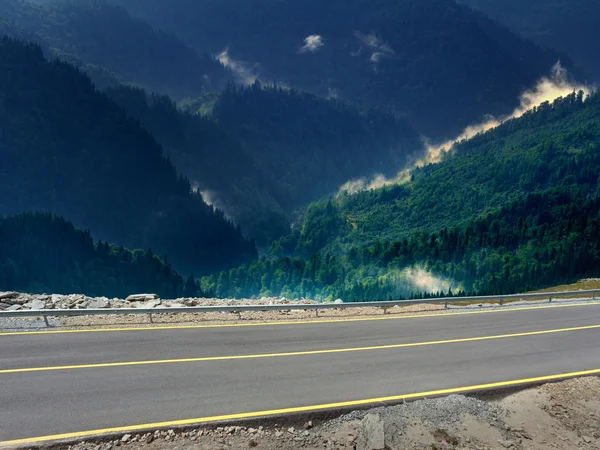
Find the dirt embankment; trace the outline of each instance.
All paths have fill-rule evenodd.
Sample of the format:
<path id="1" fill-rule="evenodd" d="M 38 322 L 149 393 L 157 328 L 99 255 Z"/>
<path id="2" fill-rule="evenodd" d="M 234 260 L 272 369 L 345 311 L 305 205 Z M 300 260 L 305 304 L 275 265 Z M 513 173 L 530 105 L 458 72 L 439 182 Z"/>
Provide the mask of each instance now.
<path id="1" fill-rule="evenodd" d="M 285 450 L 306 449 L 347 449 L 368 450 L 435 449 L 439 450 L 462 449 L 512 449 L 516 450 L 577 449 L 591 450 L 600 448 L 600 378 L 588 377 L 540 386 L 508 394 L 491 393 L 476 397 L 456 395 L 435 399 L 426 399 L 393 406 L 384 406 L 369 410 L 352 412 L 331 420 L 321 421 L 316 419 L 294 423 L 293 419 L 279 419 L 279 426 L 272 421 L 265 422 L 263 427 L 255 423 L 250 426 L 206 427 L 182 430 L 165 430 L 139 434 L 128 434 L 102 441 L 86 442 L 60 448 L 64 450 L 138 450 L 227 450 L 252 448 Z"/>

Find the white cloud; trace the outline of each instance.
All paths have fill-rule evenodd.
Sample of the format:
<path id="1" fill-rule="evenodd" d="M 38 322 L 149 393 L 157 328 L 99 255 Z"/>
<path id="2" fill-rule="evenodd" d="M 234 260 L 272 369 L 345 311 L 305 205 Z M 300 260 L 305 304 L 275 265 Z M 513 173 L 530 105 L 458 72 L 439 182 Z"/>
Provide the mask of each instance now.
<path id="1" fill-rule="evenodd" d="M 372 33 L 368 34 L 364 34 L 359 32 L 355 32 L 355 36 L 366 46 L 371 49 L 370 61 L 376 64 L 384 57 L 388 57 L 394 54 L 394 51 L 388 43 L 382 41 L 376 34 Z M 353 56 L 357 56 L 360 51 L 356 53 L 353 53 Z"/>
<path id="2" fill-rule="evenodd" d="M 300 47 L 299 53 L 308 53 L 306 52 L 314 53 L 321 49 L 324 45 L 323 38 L 319 35 L 310 35 L 304 39 L 304 46 Z"/>

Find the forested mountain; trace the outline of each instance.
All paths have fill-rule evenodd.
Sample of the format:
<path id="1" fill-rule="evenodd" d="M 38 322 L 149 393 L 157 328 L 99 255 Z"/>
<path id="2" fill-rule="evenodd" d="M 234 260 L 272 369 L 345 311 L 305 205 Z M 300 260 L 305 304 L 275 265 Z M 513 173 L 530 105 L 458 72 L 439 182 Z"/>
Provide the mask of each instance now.
<path id="1" fill-rule="evenodd" d="M 479 13 L 453 0 L 279 0 L 112 0 L 152 24 L 177 35 L 198 50 L 216 54 L 244 79 L 252 79 L 258 74 L 261 78 L 329 96 L 335 96 L 364 105 L 390 106 L 399 115 L 407 117 L 429 138 L 449 137 L 486 114 L 506 114 L 517 106 L 519 94 L 546 73 L 560 57 L 551 50 L 544 50 L 521 38 Z"/>
<path id="2" fill-rule="evenodd" d="M 160 254 L 168 254 L 176 268 L 198 274 L 244 262 L 257 256 L 254 245 L 242 237 L 241 231 L 226 220 L 221 212 L 204 203 L 200 195 L 192 193 L 189 181 L 178 174 L 152 136 L 105 95 L 98 92 L 88 77 L 64 62 L 47 62 L 39 47 L 5 38 L 0 38 L 0 214 L 13 214 L 33 210 L 44 210 L 66 217 L 77 226 L 91 229 L 95 237 L 132 248 L 151 248 Z"/>
<path id="3" fill-rule="evenodd" d="M 138 89 L 119 87 L 107 91 L 111 98 L 146 127 L 163 146 L 171 159 L 205 196 L 222 209 L 262 246 L 288 232 L 290 216 L 294 210 L 335 191 L 348 179 L 378 173 L 391 175 L 406 163 L 406 157 L 423 149 L 419 136 L 412 127 L 388 113 L 376 110 L 362 112 L 340 101 L 320 99 L 311 94 L 269 86 L 263 87 L 258 82 L 247 88 L 232 85 L 222 92 L 196 102 L 188 113 L 180 110 L 165 96 L 150 96 Z"/>
<path id="4" fill-rule="evenodd" d="M 32 293 L 82 293 L 88 295 L 124 298 L 131 293 L 142 292 L 154 292 L 164 298 L 176 298 L 182 295 L 191 296 L 200 295 L 199 287 L 193 279 L 184 280 L 171 266 L 169 262 L 148 251 L 138 250 L 132 251 L 103 242 L 94 242 L 89 231 L 80 230 L 64 219 L 47 214 L 28 213 L 18 216 L 0 217 L 0 288 Z"/>
<path id="5" fill-rule="evenodd" d="M 131 17 L 124 9 L 101 0 L 51 0 L 40 3 L 26 0 L 3 0 L 0 10 L 0 32 L 21 39 L 42 43 L 49 51 L 45 56 L 56 56 L 85 70 L 99 87 L 121 83 L 129 83 L 142 86 L 150 90 L 167 94 L 178 100 L 188 97 L 195 98 L 204 90 L 219 89 L 232 79 L 230 71 L 208 54 L 196 52 L 173 35 L 153 28 L 145 22 Z"/>
<path id="6" fill-rule="evenodd" d="M 542 46 L 557 49 L 570 57 L 577 65 L 585 70 L 591 81 L 600 82 L 600 41 L 595 38 L 600 10 L 600 3 L 596 0 L 529 0 L 525 1 L 517 0 L 459 0 L 462 2 L 481 11 Z"/>
<path id="7" fill-rule="evenodd" d="M 321 201 L 309 207 L 302 229 L 277 242 L 272 251 L 272 258 L 204 280 L 205 286 L 213 288 L 221 295 L 243 295 L 285 292 L 289 296 L 344 296 L 349 299 L 379 299 L 410 294 L 409 270 L 420 267 L 467 290 L 480 293 L 518 292 L 557 282 L 600 273 L 600 254 L 598 244 L 600 209 L 600 92 L 584 100 L 582 92 L 547 103 L 517 119 L 512 120 L 491 131 L 456 145 L 444 162 L 415 170 L 408 184 Z"/>

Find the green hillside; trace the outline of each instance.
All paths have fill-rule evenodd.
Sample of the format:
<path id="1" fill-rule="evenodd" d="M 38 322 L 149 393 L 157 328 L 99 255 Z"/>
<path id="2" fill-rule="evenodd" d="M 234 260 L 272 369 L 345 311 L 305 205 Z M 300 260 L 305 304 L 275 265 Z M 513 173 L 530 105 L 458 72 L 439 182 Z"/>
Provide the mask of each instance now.
<path id="1" fill-rule="evenodd" d="M 341 297 L 350 300 L 375 300 L 408 295 L 419 290 L 434 290 L 438 286 L 479 293 L 505 293 L 525 291 L 600 273 L 600 255 L 598 245 L 600 195 L 600 94 L 594 94 L 585 101 L 581 93 L 543 105 L 521 118 L 510 121 L 494 130 L 457 145 L 444 162 L 417 170 L 408 184 L 318 202 L 309 208 L 301 230 L 277 242 L 272 251 L 272 257 L 253 265 L 204 279 L 204 286 L 213 288 L 222 295 L 262 295 L 266 292 L 295 296 Z M 415 270 L 431 280 L 422 285 L 415 279 Z"/>
<path id="2" fill-rule="evenodd" d="M 422 144 L 416 131 L 405 122 L 388 113 L 374 109 L 364 112 L 340 101 L 321 99 L 311 94 L 269 86 L 264 87 L 257 83 L 247 88 L 231 86 L 218 95 L 208 96 L 209 112 L 200 99 L 189 112 L 180 111 L 167 97 L 149 96 L 140 90 L 123 87 L 107 90 L 111 98 L 146 127 L 161 144 L 173 162 L 209 200 L 222 209 L 263 247 L 288 232 L 293 211 L 335 191 L 348 179 L 378 173 L 391 174 L 406 163 L 407 157 L 422 150 Z"/>
<path id="3" fill-rule="evenodd" d="M 173 269 L 168 261 L 160 258 L 149 251 L 138 250 L 132 251 L 100 241 L 94 243 L 89 231 L 76 229 L 72 224 L 62 218 L 40 213 L 29 213 L 17 216 L 0 217 L 0 289 L 34 293 L 81 293 L 91 296 L 102 296 L 123 298 L 132 293 L 153 291 L 164 298 L 176 298 L 184 294 L 194 296 L 201 294 L 193 279 L 184 281 Z"/>
<path id="4" fill-rule="evenodd" d="M 152 248 L 161 255 L 167 253 L 177 269 L 198 274 L 240 264 L 257 256 L 254 244 L 242 237 L 241 231 L 224 218 L 223 213 L 204 203 L 199 194 L 192 193 L 189 181 L 178 174 L 153 137 L 106 96 L 98 92 L 88 77 L 66 63 L 45 61 L 40 47 L 0 37 L 0 214 L 17 214 L 28 211 L 47 211 L 67 218 L 77 226 L 92 230 L 95 238 L 125 245 L 131 248 Z"/>

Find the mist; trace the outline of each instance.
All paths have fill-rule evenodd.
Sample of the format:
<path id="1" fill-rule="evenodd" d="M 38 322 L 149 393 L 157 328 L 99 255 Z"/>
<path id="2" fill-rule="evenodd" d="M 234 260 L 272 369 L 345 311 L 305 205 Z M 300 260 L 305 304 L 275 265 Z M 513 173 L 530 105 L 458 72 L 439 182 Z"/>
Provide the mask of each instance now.
<path id="1" fill-rule="evenodd" d="M 220 54 L 216 56 L 217 60 L 232 71 L 236 77 L 237 81 L 245 85 L 251 85 L 256 81 L 258 77 L 255 72 L 255 67 L 250 67 L 247 63 L 231 58 L 229 54 L 229 49 L 225 48 Z"/>
<path id="2" fill-rule="evenodd" d="M 578 91 L 583 91 L 586 96 L 590 94 L 593 89 L 587 86 L 569 82 L 567 70 L 559 62 L 552 68 L 550 76 L 541 78 L 534 87 L 524 92 L 519 99 L 519 105 L 511 114 L 501 117 L 490 116 L 485 121 L 468 126 L 455 138 L 438 145 L 429 145 L 427 138 L 423 139 L 426 144 L 424 155 L 412 161 L 395 176 L 387 179 L 382 173 L 373 177 L 350 180 L 339 188 L 338 195 L 345 193 L 354 194 L 361 191 L 377 189 L 389 185 L 403 184 L 410 181 L 411 173 L 413 169 L 441 162 L 445 153 L 450 151 L 455 144 L 468 139 L 497 127 L 507 120 L 518 118 L 522 116 L 528 111 L 546 102 L 551 102 L 560 97 L 564 97 Z"/>

